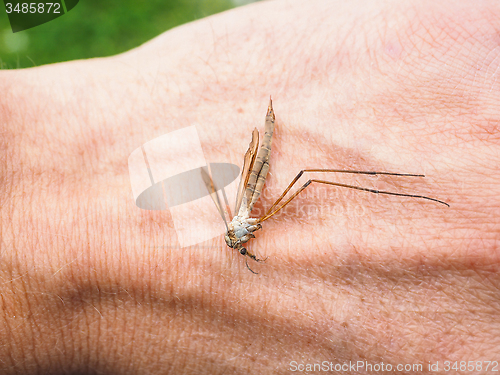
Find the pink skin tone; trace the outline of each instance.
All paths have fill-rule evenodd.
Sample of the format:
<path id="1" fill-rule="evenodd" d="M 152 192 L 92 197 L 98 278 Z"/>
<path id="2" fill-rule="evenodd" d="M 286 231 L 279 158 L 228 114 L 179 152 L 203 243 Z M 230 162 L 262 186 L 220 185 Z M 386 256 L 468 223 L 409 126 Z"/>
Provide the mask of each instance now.
<path id="1" fill-rule="evenodd" d="M 498 2 L 372 1 L 331 2 L 315 0 L 296 2 L 278 0 L 251 5 L 176 28 L 129 52 L 109 58 L 72 62 L 17 71 L 1 71 L 0 126 L 1 215 L 0 282 L 0 374 L 70 373 L 157 374 L 207 374 L 290 373 L 292 364 L 363 361 L 373 364 L 424 364 L 421 373 L 444 373 L 444 361 L 475 361 L 472 373 L 485 373 L 476 362 L 499 360 L 499 225 L 500 201 L 498 120 L 500 116 L 500 9 Z M 269 94 L 273 99 L 276 121 L 270 173 L 255 215 L 265 210 L 302 168 L 338 168 L 426 174 L 426 178 L 319 175 L 303 176 L 299 186 L 312 177 L 392 191 L 426 195 L 447 201 L 451 207 L 417 199 L 382 196 L 332 187 L 312 186 L 280 215 L 268 221 L 246 247 L 267 262 L 251 264 L 259 276 L 247 271 L 242 255 L 226 247 L 223 235 L 198 246 L 180 249 L 169 212 L 142 211 L 133 204 L 127 167 L 127 156 L 141 144 L 173 130 L 197 123 L 206 159 L 241 164 L 254 126 L 262 130 Z M 430 371 L 427 364 L 439 361 L 439 371 Z"/>

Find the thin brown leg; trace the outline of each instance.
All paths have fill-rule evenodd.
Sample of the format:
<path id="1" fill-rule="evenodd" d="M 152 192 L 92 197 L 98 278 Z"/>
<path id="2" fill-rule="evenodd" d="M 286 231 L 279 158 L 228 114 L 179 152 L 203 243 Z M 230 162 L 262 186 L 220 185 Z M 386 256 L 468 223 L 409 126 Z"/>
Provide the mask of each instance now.
<path id="1" fill-rule="evenodd" d="M 227 230 L 229 231 L 228 226 L 222 206 L 215 186 L 213 180 L 209 174 L 205 171 L 205 167 L 200 168 L 200 169 L 202 177 L 210 195 L 220 214 L 223 220 Z"/>
<path id="2" fill-rule="evenodd" d="M 397 173 L 387 172 L 365 171 L 348 170 L 328 169 L 304 169 L 306 170 L 301 170 L 298 174 L 292 181 L 282 194 L 269 209 L 264 216 L 266 216 L 273 211 L 278 204 L 284 197 L 303 174 L 305 172 L 320 172 L 343 173 L 361 174 L 372 175 L 389 175 L 393 176 L 416 177 L 425 177 L 424 175 L 416 174 Z"/>
<path id="3" fill-rule="evenodd" d="M 449 204 L 443 201 L 436 199 L 420 195 L 407 194 L 401 193 L 397 193 L 366 188 L 350 185 L 339 183 L 320 180 L 313 179 L 308 181 L 278 208 L 272 212 L 264 216 L 258 220 L 258 223 L 262 222 L 268 219 L 285 207 L 289 203 L 301 192 L 306 188 L 313 182 L 354 189 L 379 194 L 391 195 L 398 196 L 418 198 L 425 199 L 449 206 Z M 280 196 L 280 201 L 282 198 Z"/>

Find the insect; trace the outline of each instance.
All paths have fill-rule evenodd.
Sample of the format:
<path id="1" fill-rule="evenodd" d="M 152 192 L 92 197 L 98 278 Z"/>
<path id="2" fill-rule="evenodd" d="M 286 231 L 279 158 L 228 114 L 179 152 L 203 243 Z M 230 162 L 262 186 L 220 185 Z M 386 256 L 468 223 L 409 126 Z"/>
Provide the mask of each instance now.
<path id="1" fill-rule="evenodd" d="M 252 133 L 252 139 L 245 155 L 241 178 L 239 184 L 234 212 L 235 216 L 227 223 L 217 191 L 211 178 L 203 168 L 201 171 L 203 179 L 218 210 L 223 219 L 226 226 L 225 242 L 229 247 L 238 251 L 241 255 L 246 256 L 245 261 L 247 267 L 252 273 L 258 274 L 248 266 L 248 257 L 257 262 L 261 262 L 266 260 L 259 259 L 242 245 L 255 237 L 254 232 L 262 228 L 262 223 L 270 218 L 285 207 L 298 195 L 312 183 L 316 183 L 348 188 L 372 193 L 406 197 L 410 197 L 429 200 L 449 207 L 448 203 L 437 199 L 419 195 L 399 193 L 366 188 L 334 182 L 315 179 L 310 179 L 288 198 L 283 202 L 286 195 L 305 172 L 327 172 L 372 175 L 384 175 L 410 177 L 426 177 L 419 174 L 330 169 L 305 169 L 300 171 L 280 196 L 261 218 L 251 218 L 250 215 L 254 206 L 261 194 L 269 169 L 269 158 L 271 150 L 273 132 L 275 125 L 275 117 L 271 98 L 270 100 L 265 120 L 265 134 L 260 148 L 257 153 L 259 141 L 259 133 L 256 127 Z"/>

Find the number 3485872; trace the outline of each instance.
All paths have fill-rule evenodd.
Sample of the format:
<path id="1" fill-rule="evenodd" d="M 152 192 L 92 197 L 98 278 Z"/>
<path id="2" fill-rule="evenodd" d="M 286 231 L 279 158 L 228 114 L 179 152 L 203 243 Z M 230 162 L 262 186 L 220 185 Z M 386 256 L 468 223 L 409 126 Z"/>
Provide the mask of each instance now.
<path id="1" fill-rule="evenodd" d="M 60 11 L 61 3 L 16 3 L 14 4 L 10 3 L 6 3 L 6 9 L 7 13 L 38 13 L 61 13 Z"/>

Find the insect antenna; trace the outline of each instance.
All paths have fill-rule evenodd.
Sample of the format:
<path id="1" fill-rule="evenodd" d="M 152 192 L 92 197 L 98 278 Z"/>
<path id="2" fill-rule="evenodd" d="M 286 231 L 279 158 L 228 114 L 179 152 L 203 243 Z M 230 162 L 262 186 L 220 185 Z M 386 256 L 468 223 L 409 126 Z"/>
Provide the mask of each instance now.
<path id="1" fill-rule="evenodd" d="M 248 262 L 248 258 L 245 257 L 245 259 L 246 267 L 254 274 L 259 274 L 259 273 L 254 271 L 249 267 Z"/>

